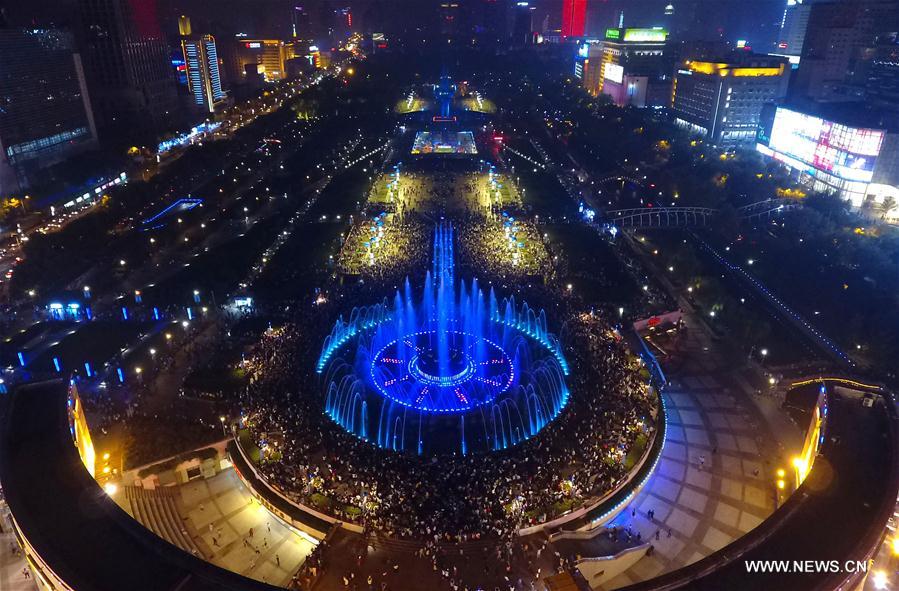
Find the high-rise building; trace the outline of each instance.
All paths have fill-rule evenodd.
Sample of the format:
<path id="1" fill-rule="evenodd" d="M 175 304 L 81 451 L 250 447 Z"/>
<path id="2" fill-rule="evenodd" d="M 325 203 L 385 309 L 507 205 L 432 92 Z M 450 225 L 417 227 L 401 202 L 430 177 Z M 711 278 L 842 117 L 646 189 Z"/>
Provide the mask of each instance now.
<path id="1" fill-rule="evenodd" d="M 578 45 L 577 55 L 575 59 L 574 70 L 575 77 L 580 80 L 581 86 L 589 93 L 594 96 L 598 95 L 602 84 L 603 58 L 603 44 L 597 40 L 588 40 Z"/>
<path id="2" fill-rule="evenodd" d="M 178 19 L 178 23 L 179 33 L 182 37 L 188 37 L 192 35 L 192 30 L 190 18 L 185 15 L 181 15 Z"/>
<path id="3" fill-rule="evenodd" d="M 463 16 L 463 12 L 461 4 L 459 0 L 450 0 L 439 3 L 439 31 L 441 35 L 453 37 L 464 32 Z"/>
<path id="4" fill-rule="evenodd" d="M 79 0 L 80 35 L 86 76 L 101 138 L 128 141 L 135 135 L 154 136 L 172 124 L 172 120 L 177 117 L 177 94 L 168 44 L 161 29 L 155 0 Z"/>
<path id="5" fill-rule="evenodd" d="M 292 38 L 310 39 L 313 38 L 311 16 L 304 6 L 297 5 L 291 10 L 292 28 Z"/>
<path id="6" fill-rule="evenodd" d="M 79 54 L 73 52 L 71 36 L 55 29 L 0 29 L 0 142 L 0 195 L 28 187 L 37 171 L 64 159 L 73 153 L 96 145 L 96 132 Z"/>
<path id="7" fill-rule="evenodd" d="M 217 106 L 225 100 L 225 94 L 222 87 L 215 41 L 211 35 L 205 35 L 199 38 L 192 38 L 182 39 L 182 47 L 187 77 L 188 87 L 196 105 L 201 106 L 206 112 L 214 112 Z"/>
<path id="8" fill-rule="evenodd" d="M 229 42 L 230 46 L 224 53 L 224 63 L 228 79 L 242 83 L 245 79 L 248 65 L 255 72 L 261 73 L 265 81 L 270 82 L 281 80 L 287 77 L 286 61 L 295 57 L 295 44 L 275 39 L 252 39 L 245 37 L 238 37 Z"/>
<path id="9" fill-rule="evenodd" d="M 884 110 L 893 111 L 899 111 L 899 34 L 893 33 L 879 38 L 870 55 L 865 82 L 865 100 L 868 104 Z"/>
<path id="10" fill-rule="evenodd" d="M 685 60 L 675 72 L 671 100 L 671 110 L 675 123 L 692 131 L 703 134 L 713 143 L 728 145 L 755 139 L 763 106 L 770 103 L 779 103 L 785 98 L 790 71 L 787 58 L 736 52 L 726 61 L 716 62 Z"/>
<path id="11" fill-rule="evenodd" d="M 673 61 L 670 57 L 667 45 L 667 31 L 660 28 L 643 29 L 631 28 L 612 28 L 606 30 L 605 38 L 602 42 L 600 74 L 597 81 L 597 88 L 587 88 L 592 94 L 604 94 L 611 97 L 614 103 L 620 106 L 631 105 L 639 107 L 667 105 L 670 98 Z"/>
<path id="12" fill-rule="evenodd" d="M 857 89 L 864 85 L 872 49 L 883 34 L 899 30 L 899 0 L 845 0 L 838 2 L 817 2 L 812 4 L 803 45 L 801 60 L 793 93 L 799 97 L 832 100 L 858 100 L 864 94 Z"/>
<path id="13" fill-rule="evenodd" d="M 476 0 L 472 13 L 472 29 L 478 43 L 494 46 L 505 46 L 512 37 L 513 44 L 520 45 L 524 44 L 524 36 L 521 37 L 521 42 L 517 39 L 511 23 L 514 19 L 513 10 L 515 3 L 511 0 Z"/>
<path id="14" fill-rule="evenodd" d="M 563 0 L 562 23 L 561 38 L 574 37 L 583 37 L 585 33 L 586 13 L 587 0 Z"/>
<path id="15" fill-rule="evenodd" d="M 512 46 L 522 46 L 531 42 L 535 28 L 534 21 L 534 13 L 536 9 L 533 2 L 525 1 L 517 1 L 514 6 L 512 30 Z"/>
<path id="16" fill-rule="evenodd" d="M 812 7 L 814 0 L 788 0 L 781 23 L 781 27 L 776 49 L 774 53 L 791 57 L 796 62 L 802 54 L 802 49 Z"/>

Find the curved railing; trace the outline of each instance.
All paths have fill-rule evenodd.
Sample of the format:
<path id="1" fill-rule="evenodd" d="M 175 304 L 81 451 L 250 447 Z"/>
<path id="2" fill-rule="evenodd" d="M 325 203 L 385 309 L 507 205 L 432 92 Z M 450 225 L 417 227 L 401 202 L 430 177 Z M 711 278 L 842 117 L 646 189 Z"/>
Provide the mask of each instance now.
<path id="1" fill-rule="evenodd" d="M 12 515 L 16 535 L 42 584 L 42 589 L 63 590 L 119 591 L 127 587 L 149 591 L 210 591 L 274 591 L 278 588 L 225 569 L 190 554 L 159 537 L 133 519 L 110 498 L 86 469 L 75 446 L 68 422 L 67 386 L 63 379 L 21 386 L 9 397 L 0 401 L 0 476 Z"/>

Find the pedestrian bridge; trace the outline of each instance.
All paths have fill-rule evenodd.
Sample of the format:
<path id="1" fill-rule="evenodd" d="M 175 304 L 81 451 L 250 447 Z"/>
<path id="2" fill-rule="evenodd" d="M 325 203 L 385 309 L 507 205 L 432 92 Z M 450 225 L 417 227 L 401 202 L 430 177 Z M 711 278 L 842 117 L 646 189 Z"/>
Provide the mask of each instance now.
<path id="1" fill-rule="evenodd" d="M 722 210 L 702 207 L 642 207 L 606 211 L 602 219 L 606 223 L 611 223 L 623 227 L 648 228 L 691 228 L 712 226 L 722 214 Z M 751 222 L 765 221 L 802 207 L 801 202 L 794 199 L 769 199 L 736 208 L 737 217 L 742 221 Z"/>

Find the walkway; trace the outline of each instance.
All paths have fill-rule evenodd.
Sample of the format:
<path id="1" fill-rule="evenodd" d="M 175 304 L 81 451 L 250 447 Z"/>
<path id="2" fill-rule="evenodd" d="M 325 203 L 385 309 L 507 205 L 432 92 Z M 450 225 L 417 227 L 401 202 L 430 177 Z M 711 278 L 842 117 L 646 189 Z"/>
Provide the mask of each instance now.
<path id="1" fill-rule="evenodd" d="M 731 366 L 701 330 L 691 328 L 679 345 L 688 362 L 671 378 L 672 384 L 665 394 L 669 417 L 668 437 L 658 469 L 629 508 L 616 518 L 611 525 L 629 528 L 654 546 L 654 553 L 603 586 L 607 590 L 647 579 L 692 563 L 722 548 L 761 523 L 775 508 L 775 473 L 789 455 L 778 441 L 785 441 L 788 450 L 798 438 L 798 428 L 785 423 L 782 410 L 771 412 L 770 404 L 758 404 L 749 377 Z M 650 510 L 655 511 L 652 519 L 647 515 Z M 692 328 L 698 325 L 687 320 Z"/>
<path id="2" fill-rule="evenodd" d="M 11 530 L 11 525 L 8 519 L 8 510 L 5 504 L 0 501 L 0 590 L 7 591 L 39 591 L 30 569 L 28 573 L 29 578 L 26 578 L 24 572 L 27 566 L 24 554 L 18 547 L 15 537 Z"/>
<path id="3" fill-rule="evenodd" d="M 286 587 L 295 572 L 315 546 L 310 540 L 295 533 L 255 501 L 231 468 L 207 480 L 198 479 L 179 487 L 178 505 L 190 531 L 200 532 L 198 545 L 211 553 L 210 562 L 227 569 L 264 582 Z"/>

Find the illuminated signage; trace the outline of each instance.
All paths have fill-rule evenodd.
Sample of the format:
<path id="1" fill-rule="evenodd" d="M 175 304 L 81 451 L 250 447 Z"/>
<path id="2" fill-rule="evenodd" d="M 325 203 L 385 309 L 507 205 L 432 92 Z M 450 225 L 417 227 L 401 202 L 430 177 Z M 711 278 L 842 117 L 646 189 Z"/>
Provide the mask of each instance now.
<path id="1" fill-rule="evenodd" d="M 575 64 L 574 74 L 578 79 L 582 79 L 583 77 L 583 71 L 584 67 L 582 63 L 578 60 Z"/>
<path id="2" fill-rule="evenodd" d="M 603 77 L 606 79 L 616 83 L 621 84 L 623 80 L 623 75 L 624 71 L 622 66 L 610 62 L 606 62 L 603 67 Z"/>
<path id="3" fill-rule="evenodd" d="M 621 33 L 621 29 L 610 28 L 605 30 L 605 38 L 608 39 L 616 39 L 614 40 L 620 39 Z"/>
<path id="4" fill-rule="evenodd" d="M 624 36 L 624 42 L 665 42 L 668 34 L 666 30 L 658 28 L 646 29 L 632 29 L 625 29 Z"/>
<path id="5" fill-rule="evenodd" d="M 745 47 L 746 47 L 747 41 L 743 39 L 739 39 L 741 40 L 737 40 L 736 45 L 737 48 L 741 49 Z"/>
<path id="6" fill-rule="evenodd" d="M 589 45 L 588 43 L 584 43 L 579 46 L 578 51 L 578 56 L 583 58 L 587 58 L 589 55 Z"/>
<path id="7" fill-rule="evenodd" d="M 256 49 L 261 48 L 261 43 L 259 42 L 248 42 L 245 44 L 246 48 L 252 49 Z"/>
<path id="8" fill-rule="evenodd" d="M 805 165 L 827 172 L 844 179 L 853 181 L 870 182 L 872 178 L 875 162 L 881 148 L 884 137 L 883 130 L 855 128 L 835 123 L 813 116 L 778 107 L 772 128 L 769 148 Z"/>

